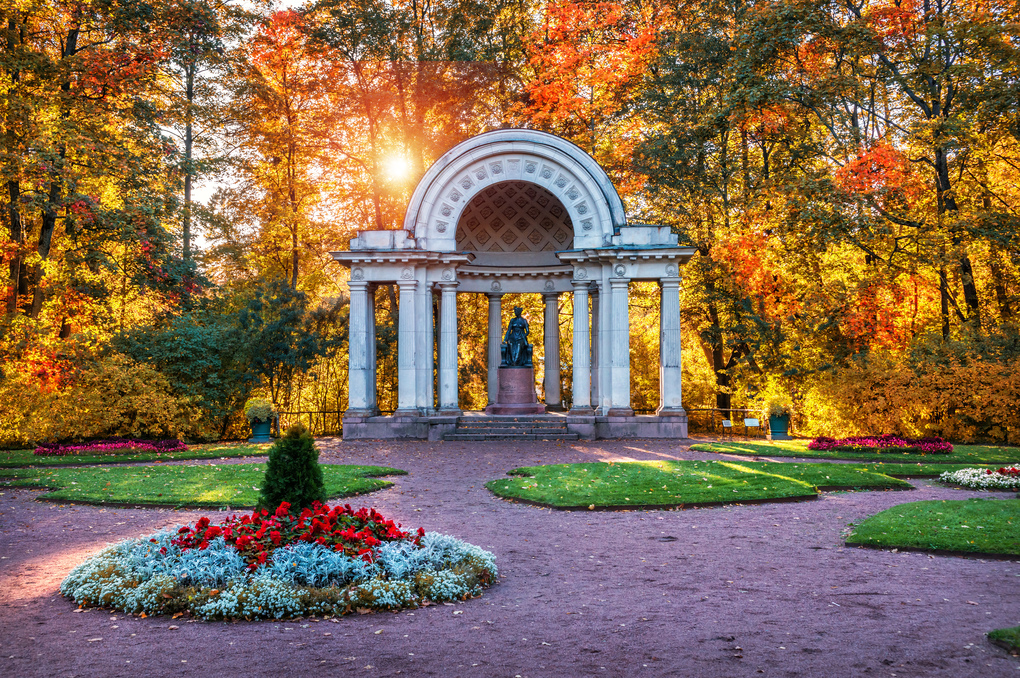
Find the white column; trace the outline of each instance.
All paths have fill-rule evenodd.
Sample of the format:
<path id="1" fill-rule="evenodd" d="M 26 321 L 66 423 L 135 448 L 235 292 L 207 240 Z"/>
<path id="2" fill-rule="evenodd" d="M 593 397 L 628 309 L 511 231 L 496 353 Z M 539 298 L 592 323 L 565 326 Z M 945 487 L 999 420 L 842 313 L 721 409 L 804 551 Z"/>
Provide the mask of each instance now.
<path id="1" fill-rule="evenodd" d="M 633 411 L 630 406 L 629 314 L 629 303 L 628 294 L 630 281 L 626 278 L 610 278 L 611 310 L 611 363 L 612 381 L 611 406 L 606 415 L 613 416 L 633 416 Z"/>
<path id="2" fill-rule="evenodd" d="M 376 325 L 375 286 L 370 286 L 367 291 L 366 299 L 367 303 L 366 314 L 366 324 L 367 328 L 366 339 L 367 362 L 366 385 L 366 392 L 367 408 L 373 416 L 378 414 L 376 371 L 377 366 L 376 359 Z"/>
<path id="3" fill-rule="evenodd" d="M 456 289 L 459 282 L 440 282 L 441 293 L 440 308 L 439 382 L 439 407 L 441 414 L 460 414 L 458 384 L 458 338 L 456 298 Z"/>
<path id="4" fill-rule="evenodd" d="M 613 300 L 609 283 L 611 269 L 610 265 L 603 265 L 598 284 L 599 288 L 599 311 L 597 340 L 598 344 L 598 370 L 597 374 L 598 384 L 598 401 L 596 405 L 596 413 L 605 416 L 612 406 L 612 331 L 611 313 Z"/>
<path id="5" fill-rule="evenodd" d="M 661 294 L 660 311 L 660 405 L 656 413 L 662 416 L 677 416 L 685 413 L 682 406 L 681 377 L 681 337 L 679 295 L 680 277 L 665 277 L 660 279 Z"/>
<path id="6" fill-rule="evenodd" d="M 401 280 L 397 283 L 399 291 L 398 324 L 398 392 L 397 415 L 416 415 L 416 386 L 415 359 L 416 337 L 415 324 L 416 280 Z"/>
<path id="7" fill-rule="evenodd" d="M 543 294 L 543 299 L 545 303 L 544 312 L 544 342 L 545 364 L 544 385 L 546 406 L 558 407 L 561 403 L 560 380 L 560 343 L 559 326 L 558 293 Z"/>
<path id="8" fill-rule="evenodd" d="M 434 381 L 435 341 L 433 307 L 433 295 L 430 284 L 425 280 L 425 272 L 422 268 L 422 279 L 418 281 L 415 297 L 415 328 L 416 332 L 415 347 L 415 400 L 419 413 L 425 414 L 434 411 Z"/>
<path id="9" fill-rule="evenodd" d="M 368 282 L 351 280 L 349 284 L 350 295 L 349 336 L 348 404 L 347 416 L 370 416 L 367 386 L 369 361 L 368 360 L 367 310 Z"/>
<path id="10" fill-rule="evenodd" d="M 501 301 L 502 293 L 487 293 L 488 299 L 488 353 L 487 357 L 488 363 L 487 377 L 488 395 L 488 404 L 496 404 L 498 395 L 498 370 L 501 360 L 501 354 L 500 349 L 502 336 L 501 327 Z"/>
<path id="11" fill-rule="evenodd" d="M 590 369 L 591 376 L 590 401 L 591 405 L 597 408 L 599 401 L 599 313 L 600 296 L 597 283 L 593 282 L 589 289 L 591 302 L 591 324 Z"/>
<path id="12" fill-rule="evenodd" d="M 585 280 L 572 280 L 573 290 L 573 377 L 572 390 L 573 404 L 569 413 L 575 415 L 592 415 L 590 400 L 590 368 L 588 302 L 588 288 L 589 282 Z"/>

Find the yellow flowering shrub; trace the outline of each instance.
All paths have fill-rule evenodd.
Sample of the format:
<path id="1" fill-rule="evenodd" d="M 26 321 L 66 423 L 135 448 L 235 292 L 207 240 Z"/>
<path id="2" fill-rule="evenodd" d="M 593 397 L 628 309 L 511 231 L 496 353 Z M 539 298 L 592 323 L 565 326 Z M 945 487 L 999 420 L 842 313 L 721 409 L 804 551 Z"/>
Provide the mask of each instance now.
<path id="1" fill-rule="evenodd" d="M 974 355 L 948 357 L 942 362 L 925 362 L 912 366 L 887 354 L 873 354 L 849 367 L 819 376 L 806 392 L 803 409 L 807 431 L 812 435 L 841 436 L 892 433 L 912 437 L 939 435 L 958 442 L 1018 442 L 1020 422 L 1020 374 L 1011 364 Z"/>

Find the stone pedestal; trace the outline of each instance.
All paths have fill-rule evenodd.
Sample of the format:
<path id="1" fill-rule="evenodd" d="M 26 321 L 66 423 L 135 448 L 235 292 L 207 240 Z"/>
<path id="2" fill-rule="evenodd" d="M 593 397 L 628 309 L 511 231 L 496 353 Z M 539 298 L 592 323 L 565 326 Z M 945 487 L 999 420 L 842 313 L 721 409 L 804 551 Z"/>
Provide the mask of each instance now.
<path id="1" fill-rule="evenodd" d="M 532 365 L 528 367 L 498 367 L 498 386 L 497 401 L 486 408 L 485 413 L 493 415 L 527 415 L 544 414 L 546 410 L 545 406 L 538 403 L 535 382 L 534 369 Z"/>

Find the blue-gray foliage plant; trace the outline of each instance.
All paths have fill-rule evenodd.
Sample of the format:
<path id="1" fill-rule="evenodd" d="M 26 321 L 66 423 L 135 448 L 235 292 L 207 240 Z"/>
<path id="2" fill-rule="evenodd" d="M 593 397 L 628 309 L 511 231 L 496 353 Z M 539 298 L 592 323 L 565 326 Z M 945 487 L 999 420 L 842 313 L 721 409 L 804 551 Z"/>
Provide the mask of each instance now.
<path id="1" fill-rule="evenodd" d="M 121 542 L 86 560 L 72 571 L 61 584 L 61 593 L 84 606 L 110 607 L 133 613 L 155 614 L 188 611 L 198 617 L 210 619 L 272 619 L 314 614 L 341 614 L 360 608 L 391 610 L 417 606 L 427 601 L 438 602 L 460 600 L 480 594 L 483 588 L 495 582 L 498 575 L 494 554 L 452 537 L 433 532 L 424 534 L 417 545 L 413 539 L 385 542 L 374 551 L 370 560 L 356 558 L 315 543 L 299 542 L 276 550 L 267 563 L 251 570 L 239 552 L 220 537 L 210 541 L 206 549 L 183 549 L 173 543 L 176 529 Z"/>

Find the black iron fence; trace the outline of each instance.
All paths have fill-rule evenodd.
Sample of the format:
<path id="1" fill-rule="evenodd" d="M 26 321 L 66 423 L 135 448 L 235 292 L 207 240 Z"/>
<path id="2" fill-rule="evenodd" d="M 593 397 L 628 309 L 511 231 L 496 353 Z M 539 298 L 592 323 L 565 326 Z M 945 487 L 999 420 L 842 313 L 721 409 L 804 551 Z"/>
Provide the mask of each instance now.
<path id="1" fill-rule="evenodd" d="M 696 409 L 687 409 L 688 419 L 688 428 L 690 433 L 704 433 L 718 435 L 732 435 L 753 438 L 765 438 L 768 433 L 768 418 L 763 418 L 760 410 L 733 408 L 727 410 L 715 408 L 698 408 Z"/>

